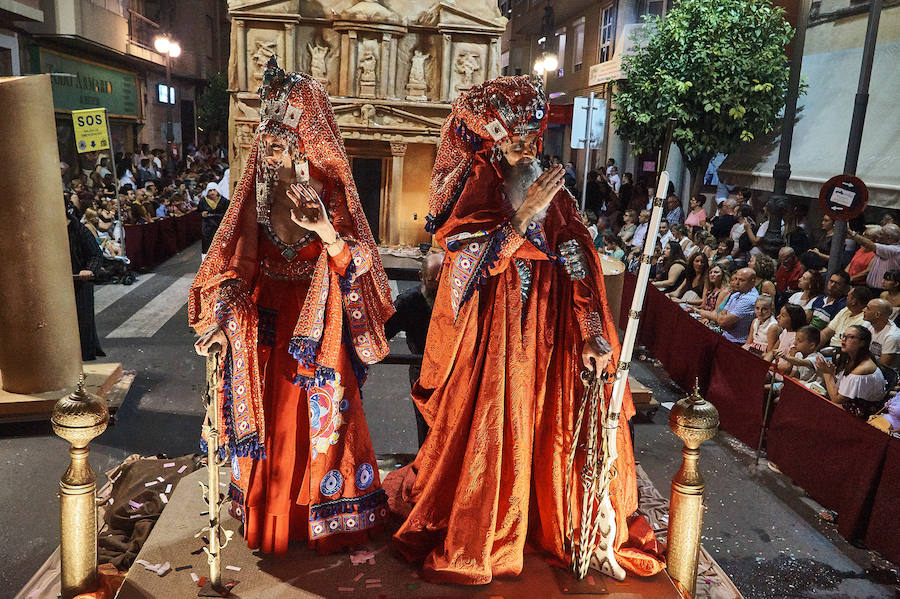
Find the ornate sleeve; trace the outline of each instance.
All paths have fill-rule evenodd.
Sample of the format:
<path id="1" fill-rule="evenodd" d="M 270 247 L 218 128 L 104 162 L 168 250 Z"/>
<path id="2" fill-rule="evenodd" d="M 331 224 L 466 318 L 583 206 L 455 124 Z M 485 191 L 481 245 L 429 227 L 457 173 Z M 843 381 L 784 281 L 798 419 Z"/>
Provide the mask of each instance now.
<path id="1" fill-rule="evenodd" d="M 558 251 L 563 267 L 573 283 L 574 305 L 579 327 L 583 340 L 594 339 L 603 351 L 611 351 L 612 347 L 607 340 L 607 335 L 604 330 L 602 313 L 603 307 L 595 296 L 595 290 L 599 287 L 594 284 L 593 275 L 585 252 L 596 251 L 593 247 L 587 248 L 583 247 L 577 239 L 570 239 L 559 244 Z"/>

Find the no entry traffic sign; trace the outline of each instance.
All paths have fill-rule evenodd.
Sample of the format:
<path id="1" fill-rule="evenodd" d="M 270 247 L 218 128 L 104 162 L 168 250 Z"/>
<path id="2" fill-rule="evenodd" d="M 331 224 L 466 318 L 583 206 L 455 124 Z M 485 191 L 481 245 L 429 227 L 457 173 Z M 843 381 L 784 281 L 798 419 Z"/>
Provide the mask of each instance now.
<path id="1" fill-rule="evenodd" d="M 848 221 L 858 216 L 865 209 L 868 199 L 868 190 L 864 182 L 855 176 L 843 174 L 831 178 L 822 186 L 819 196 L 820 204 L 824 212 L 833 218 L 839 220 Z"/>

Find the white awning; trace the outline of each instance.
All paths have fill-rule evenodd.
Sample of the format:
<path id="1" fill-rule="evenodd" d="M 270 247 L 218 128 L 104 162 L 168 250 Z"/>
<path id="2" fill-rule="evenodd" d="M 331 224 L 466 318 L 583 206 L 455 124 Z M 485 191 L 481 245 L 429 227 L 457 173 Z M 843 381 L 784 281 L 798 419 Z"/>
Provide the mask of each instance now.
<path id="1" fill-rule="evenodd" d="M 802 75 L 808 85 L 807 94 L 799 99 L 790 160 L 792 173 L 787 185 L 787 194 L 817 198 L 822 184 L 834 175 L 842 174 L 850 130 L 850 125 L 862 58 L 862 47 L 803 56 Z M 870 86 L 868 107 L 856 175 L 869 187 L 869 205 L 900 210 L 900 41 L 877 45 Z M 728 184 L 772 191 L 773 170 L 778 158 L 780 134 L 772 140 L 762 140 L 742 146 L 725 160 L 718 170 L 719 177 Z"/>

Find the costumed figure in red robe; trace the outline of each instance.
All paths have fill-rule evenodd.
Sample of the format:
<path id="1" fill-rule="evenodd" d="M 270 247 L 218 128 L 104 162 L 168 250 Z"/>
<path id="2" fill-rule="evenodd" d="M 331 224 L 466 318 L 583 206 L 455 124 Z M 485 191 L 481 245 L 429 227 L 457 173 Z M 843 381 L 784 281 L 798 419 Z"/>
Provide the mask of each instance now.
<path id="1" fill-rule="evenodd" d="M 573 444 L 576 410 L 585 391 L 580 375 L 584 369 L 611 372 L 618 358 L 619 344 L 606 298 L 601 266 L 589 234 L 579 218 L 572 195 L 562 187 L 565 174 L 560 166 L 542 173 L 536 159 L 549 110 L 539 81 L 524 76 L 495 78 L 460 95 L 444 125 L 431 183 L 428 228 L 446 252 L 420 377 L 411 394 L 431 429 L 413 464 L 387 478 L 392 510 L 406 517 L 394 540 L 407 559 L 424 562 L 423 576 L 431 581 L 484 585 L 497 576 L 515 576 L 521 573 L 526 546 L 541 551 L 559 565 L 571 564 L 571 531 L 578 528 L 582 502 L 580 472 L 585 461 L 583 443 L 574 454 L 574 469 L 567 467 Z M 653 575 L 662 568 L 655 537 L 644 519 L 634 516 L 637 505 L 635 465 L 627 422 L 635 410 L 628 394 L 618 430 L 618 455 L 611 493 L 617 527 L 613 546 L 618 563 L 636 575 Z"/>
<path id="2" fill-rule="evenodd" d="M 232 478 L 229 491 L 233 513 L 244 522 L 244 535 L 249 547 L 276 554 L 286 553 L 289 541 L 304 540 L 323 553 L 363 542 L 381 523 L 387 507 L 359 394 L 368 366 L 390 353 L 382 327 L 393 312 L 388 282 L 357 195 L 341 136 L 325 89 L 311 76 L 281 71 L 273 57 L 268 63 L 261 92 L 261 123 L 240 183 L 190 291 L 189 305 L 190 323 L 201 336 L 196 349 L 205 354 L 216 341 L 223 347 L 223 383 L 216 396 L 224 429 L 222 455 L 231 458 Z"/>

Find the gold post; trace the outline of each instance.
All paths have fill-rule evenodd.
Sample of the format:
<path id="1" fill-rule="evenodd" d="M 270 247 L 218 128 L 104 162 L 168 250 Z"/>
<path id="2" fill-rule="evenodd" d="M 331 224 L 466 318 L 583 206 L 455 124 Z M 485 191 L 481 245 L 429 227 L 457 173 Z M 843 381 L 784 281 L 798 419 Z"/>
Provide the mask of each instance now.
<path id="1" fill-rule="evenodd" d="M 61 586 L 63 599 L 70 599 L 78 594 L 95 590 L 98 559 L 97 532 L 96 477 L 88 462 L 89 443 L 106 429 L 109 419 L 108 407 L 102 399 L 85 392 L 83 376 L 72 394 L 59 400 L 55 406 L 51 419 L 52 428 L 56 434 L 70 443 L 70 465 L 60 480 L 61 550 Z"/>
<path id="2" fill-rule="evenodd" d="M 705 482 L 697 466 L 700 444 L 716 435 L 719 423 L 718 412 L 713 405 L 700 396 L 697 382 L 693 394 L 678 401 L 670 413 L 670 428 L 684 443 L 683 462 L 672 482 L 668 535 L 667 569 L 683 597 L 689 598 L 694 596 L 695 592 L 704 506 Z"/>

